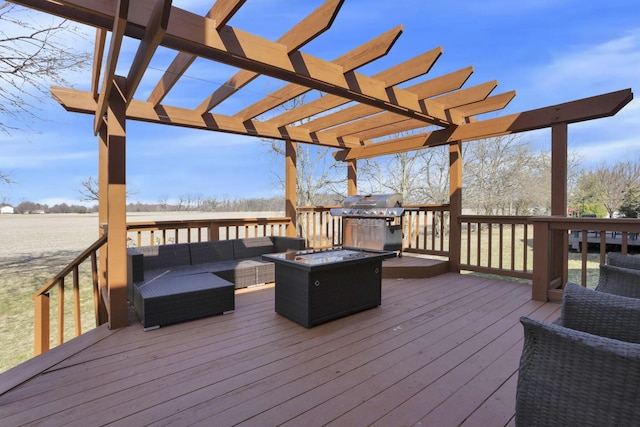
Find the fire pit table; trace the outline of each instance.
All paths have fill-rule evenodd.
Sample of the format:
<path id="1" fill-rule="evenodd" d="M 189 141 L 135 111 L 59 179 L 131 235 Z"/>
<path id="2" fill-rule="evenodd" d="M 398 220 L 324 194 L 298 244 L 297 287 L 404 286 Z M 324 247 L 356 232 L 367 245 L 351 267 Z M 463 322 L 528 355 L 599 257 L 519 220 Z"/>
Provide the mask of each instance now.
<path id="1" fill-rule="evenodd" d="M 381 302 L 382 261 L 386 258 L 395 257 L 395 252 L 387 251 L 370 251 L 336 248 L 324 250 L 312 250 L 262 255 L 263 259 L 275 262 L 275 312 L 307 328 L 357 312 L 379 306 Z"/>

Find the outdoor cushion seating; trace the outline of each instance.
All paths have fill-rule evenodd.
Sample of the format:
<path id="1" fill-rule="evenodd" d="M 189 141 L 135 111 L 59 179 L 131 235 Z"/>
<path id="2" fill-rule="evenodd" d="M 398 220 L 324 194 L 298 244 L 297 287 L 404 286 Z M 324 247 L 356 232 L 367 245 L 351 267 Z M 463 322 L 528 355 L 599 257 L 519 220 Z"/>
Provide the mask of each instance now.
<path id="1" fill-rule="evenodd" d="M 305 239 L 281 236 L 268 236 L 220 241 L 201 242 L 128 248 L 128 297 L 144 327 L 149 328 L 231 311 L 235 310 L 233 298 L 235 289 L 275 281 L 275 269 L 273 263 L 261 259 L 261 254 L 305 249 Z"/>
<path id="2" fill-rule="evenodd" d="M 147 282 L 140 282 L 134 288 L 134 308 L 145 330 L 151 329 L 161 326 L 200 318 L 213 315 L 229 313 L 235 310 L 234 284 L 210 273 L 197 274 L 168 277 L 161 276 Z"/>
<path id="3" fill-rule="evenodd" d="M 595 291 L 570 283 L 565 287 L 561 319 L 553 324 L 522 317 L 521 322 L 524 328 L 525 341 L 520 363 L 516 400 L 516 426 L 610 426 L 637 425 L 640 419 L 640 334 L 637 327 L 640 317 L 640 300 Z"/>

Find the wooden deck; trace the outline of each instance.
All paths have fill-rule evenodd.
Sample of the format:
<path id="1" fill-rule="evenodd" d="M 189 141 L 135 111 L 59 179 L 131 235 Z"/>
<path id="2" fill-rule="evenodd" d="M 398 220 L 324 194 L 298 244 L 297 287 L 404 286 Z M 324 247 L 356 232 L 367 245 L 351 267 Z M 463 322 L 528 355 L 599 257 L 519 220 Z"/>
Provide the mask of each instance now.
<path id="1" fill-rule="evenodd" d="M 274 287 L 270 285 L 237 292 L 235 313 L 143 332 L 139 323 L 113 332 L 101 327 L 0 375 L 0 425 L 113 425 L 294 426 L 405 426 L 412 425 L 441 426 L 490 426 L 513 425 L 517 371 L 523 338 L 520 316 L 552 320 L 559 316 L 559 304 L 532 301 L 530 285 L 449 273 L 430 278 L 384 279 L 382 306 L 306 330 L 274 312 Z"/>

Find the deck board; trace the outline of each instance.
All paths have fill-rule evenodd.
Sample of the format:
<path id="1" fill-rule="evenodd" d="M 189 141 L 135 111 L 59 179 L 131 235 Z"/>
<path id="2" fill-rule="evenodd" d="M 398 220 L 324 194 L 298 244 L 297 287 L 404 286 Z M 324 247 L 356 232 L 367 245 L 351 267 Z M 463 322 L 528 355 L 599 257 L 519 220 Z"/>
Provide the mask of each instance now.
<path id="1" fill-rule="evenodd" d="M 91 345 L 75 344 L 78 350 L 21 385 L 0 396 L 0 424 L 86 425 L 95 423 L 119 425 L 210 425 L 213 419 L 217 425 L 333 425 L 337 426 L 378 425 L 507 425 L 513 421 L 517 366 L 522 346 L 522 328 L 517 320 L 523 315 L 550 320 L 558 316 L 559 304 L 532 302 L 530 286 L 488 278 L 450 273 L 430 278 L 384 279 L 382 306 L 308 329 L 277 315 L 273 309 L 274 288 L 273 284 L 236 292 L 236 312 L 144 332 L 138 323 L 113 333 L 105 333 Z M 47 366 L 43 357 L 39 364 Z"/>

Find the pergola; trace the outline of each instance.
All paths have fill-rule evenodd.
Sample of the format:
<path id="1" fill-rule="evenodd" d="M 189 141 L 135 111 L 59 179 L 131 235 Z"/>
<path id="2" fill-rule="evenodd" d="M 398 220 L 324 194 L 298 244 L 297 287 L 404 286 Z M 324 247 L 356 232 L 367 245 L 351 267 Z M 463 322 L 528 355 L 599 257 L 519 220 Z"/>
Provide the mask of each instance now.
<path id="1" fill-rule="evenodd" d="M 473 70 L 471 66 L 434 78 L 425 77 L 444 51 L 438 46 L 370 77 L 357 70 L 387 54 L 402 32 L 401 26 L 388 31 L 332 61 L 304 53 L 304 46 L 329 28 L 345 0 L 328 0 L 274 42 L 227 25 L 246 0 L 217 0 L 205 17 L 172 6 L 171 0 L 15 0 L 16 3 L 79 22 L 96 28 L 95 53 L 90 92 L 53 86 L 52 95 L 69 111 L 94 115 L 93 129 L 99 140 L 99 220 L 102 232 L 108 231 L 108 245 L 100 257 L 103 302 L 110 329 L 127 325 L 126 283 L 126 122 L 132 120 L 281 140 L 286 142 L 286 214 L 294 225 L 296 204 L 296 146 L 301 143 L 335 148 L 334 158 L 348 163 L 348 193 L 356 194 L 357 159 L 444 145 L 450 146 L 451 270 L 458 269 L 460 231 L 457 219 L 461 212 L 462 167 L 461 142 L 550 127 L 552 131 L 552 215 L 566 216 L 567 124 L 614 115 L 633 98 L 629 89 L 501 117 L 480 120 L 477 116 L 505 108 L 515 95 L 514 91 L 492 94 L 497 85 L 496 80 L 464 88 Z M 194 108 L 164 104 L 163 100 L 197 58 L 236 67 L 238 71 Z M 261 74 L 288 82 L 283 87 L 232 115 L 215 113 L 218 106 Z M 160 45 L 175 50 L 177 54 L 147 99 L 136 99 L 138 87 Z M 124 36 L 140 41 L 134 58 L 126 76 L 115 75 Z M 274 113 L 279 106 L 311 90 L 325 94 L 284 113 Z M 415 131 L 411 136 L 398 137 L 404 131 Z M 290 225 L 287 233 L 295 233 L 295 227 Z M 107 31 L 112 34 L 107 46 Z M 268 112 L 270 119 L 260 120 Z"/>

